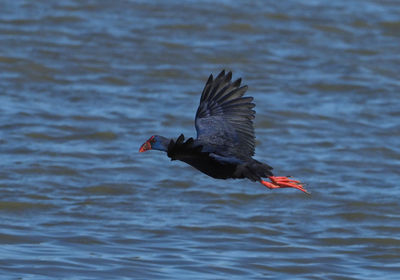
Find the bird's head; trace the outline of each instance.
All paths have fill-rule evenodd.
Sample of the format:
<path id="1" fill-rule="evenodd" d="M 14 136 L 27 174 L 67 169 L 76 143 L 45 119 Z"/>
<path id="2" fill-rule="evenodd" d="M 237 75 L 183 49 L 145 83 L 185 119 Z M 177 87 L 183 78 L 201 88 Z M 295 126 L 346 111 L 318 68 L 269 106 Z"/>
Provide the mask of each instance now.
<path id="1" fill-rule="evenodd" d="M 167 147 L 169 142 L 167 138 L 157 135 L 153 135 L 140 147 L 139 152 L 143 152 L 154 149 L 155 150 L 166 151 Z"/>

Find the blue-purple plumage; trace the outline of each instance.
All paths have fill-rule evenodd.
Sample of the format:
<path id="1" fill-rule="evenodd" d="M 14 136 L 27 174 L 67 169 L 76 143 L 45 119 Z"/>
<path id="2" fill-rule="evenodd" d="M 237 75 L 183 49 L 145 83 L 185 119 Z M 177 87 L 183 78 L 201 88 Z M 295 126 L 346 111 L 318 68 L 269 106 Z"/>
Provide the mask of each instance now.
<path id="1" fill-rule="evenodd" d="M 254 154 L 255 142 L 253 123 L 255 115 L 253 98 L 243 96 L 247 90 L 247 86 L 240 86 L 241 82 L 240 78 L 232 82 L 232 73 L 223 71 L 214 79 L 211 74 L 207 81 L 202 93 L 199 106 L 195 118 L 195 125 L 197 132 L 197 139 L 190 138 L 185 141 L 183 133 L 176 139 L 169 139 L 155 134 L 138 149 L 142 152 L 153 149 L 167 152 L 168 157 L 172 160 L 181 160 L 213 178 L 223 179 L 234 178 L 232 179 L 247 178 L 253 181 L 258 181 L 265 186 L 272 189 L 287 187 L 297 188 L 303 192 L 307 192 L 298 181 L 284 177 L 276 177 L 271 173 L 272 168 L 267 164 L 258 161 L 252 158 Z M 268 178 L 272 182 L 267 182 L 261 178 Z"/>
<path id="2" fill-rule="evenodd" d="M 231 83 L 232 73 L 223 71 L 214 79 L 211 74 L 202 93 L 199 106 L 195 118 L 195 124 L 197 132 L 197 141 L 204 144 L 205 148 L 210 150 L 214 148 L 219 155 L 234 157 L 245 160 L 254 155 L 254 150 L 255 146 L 253 122 L 255 111 L 251 109 L 256 106 L 252 103 L 253 97 L 243 97 L 247 89 L 247 86 L 240 86 L 241 78 Z"/>

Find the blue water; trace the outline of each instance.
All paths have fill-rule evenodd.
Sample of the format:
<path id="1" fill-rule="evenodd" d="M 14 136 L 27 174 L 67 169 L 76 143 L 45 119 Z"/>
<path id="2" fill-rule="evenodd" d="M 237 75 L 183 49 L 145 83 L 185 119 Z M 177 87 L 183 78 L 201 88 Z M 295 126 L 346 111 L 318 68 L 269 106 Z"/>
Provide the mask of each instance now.
<path id="1" fill-rule="evenodd" d="M 173 1 L 2 1 L 0 24 L 0 279 L 400 279 L 400 205 L 399 200 L 400 130 L 399 83 L 400 7 L 397 1 L 252 1 L 187 2 Z M 234 78 L 242 77 L 256 103 L 256 159 L 272 164 L 276 175 L 291 175 L 306 183 L 311 196 L 293 189 L 270 190 L 257 183 L 244 180 L 215 180 L 180 162 L 172 162 L 161 152 L 138 153 L 139 146 L 153 134 L 176 137 L 181 133 L 195 137 L 194 117 L 203 86 L 210 73 L 216 74 L 223 69 L 232 70 Z"/>

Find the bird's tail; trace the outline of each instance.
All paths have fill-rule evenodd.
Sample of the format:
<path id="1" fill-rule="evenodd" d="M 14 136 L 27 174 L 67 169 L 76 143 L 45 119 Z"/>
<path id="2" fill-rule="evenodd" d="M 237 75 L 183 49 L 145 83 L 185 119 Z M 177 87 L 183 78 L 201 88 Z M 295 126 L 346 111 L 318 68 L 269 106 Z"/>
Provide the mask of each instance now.
<path id="1" fill-rule="evenodd" d="M 262 177 L 266 177 L 273 176 L 273 174 L 271 171 L 273 168 L 267 164 L 259 162 L 259 161 L 252 159 L 252 160 L 240 165 L 236 168 L 235 177 L 238 178 L 247 178 L 253 181 L 260 181 Z"/>

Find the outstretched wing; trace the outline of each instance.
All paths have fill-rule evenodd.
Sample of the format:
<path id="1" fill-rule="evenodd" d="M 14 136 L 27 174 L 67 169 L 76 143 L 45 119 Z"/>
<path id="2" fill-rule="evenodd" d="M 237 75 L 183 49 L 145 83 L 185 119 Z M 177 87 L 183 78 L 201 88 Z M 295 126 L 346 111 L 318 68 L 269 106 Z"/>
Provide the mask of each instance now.
<path id="1" fill-rule="evenodd" d="M 197 139 L 204 144 L 205 147 L 210 146 L 216 149 L 217 152 L 226 156 L 234 156 L 240 158 L 246 158 L 251 157 L 254 153 L 255 142 L 254 135 L 253 121 L 255 114 L 253 101 L 253 97 L 243 97 L 248 87 L 246 86 L 240 86 L 241 82 L 241 78 L 231 83 L 232 75 L 231 71 L 226 74 L 224 69 L 214 80 L 211 74 L 202 93 L 199 106 L 195 118 L 195 124 L 197 132 Z"/>

